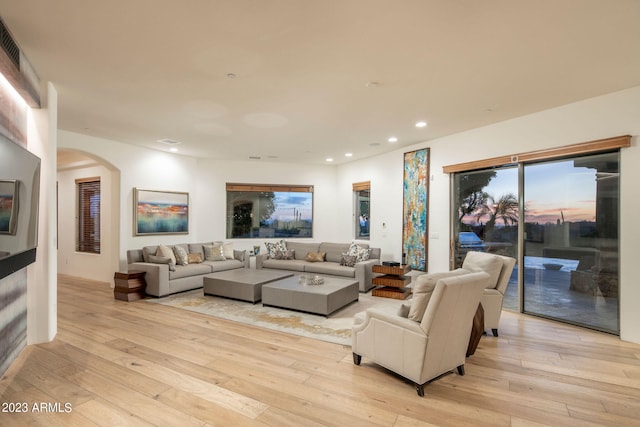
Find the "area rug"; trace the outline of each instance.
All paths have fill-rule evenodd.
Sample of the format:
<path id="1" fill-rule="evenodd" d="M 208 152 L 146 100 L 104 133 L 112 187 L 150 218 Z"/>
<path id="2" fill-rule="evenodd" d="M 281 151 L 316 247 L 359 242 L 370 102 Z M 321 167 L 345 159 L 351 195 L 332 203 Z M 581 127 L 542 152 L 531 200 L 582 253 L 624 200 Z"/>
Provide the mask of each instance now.
<path id="1" fill-rule="evenodd" d="M 371 292 L 359 295 L 359 300 L 335 312 L 328 317 L 272 307 L 263 307 L 261 303 L 254 304 L 247 302 L 207 295 L 203 295 L 203 289 L 199 289 L 165 297 L 145 300 L 146 301 L 196 312 L 255 326 L 344 345 L 351 345 L 351 329 L 355 314 L 370 308 L 374 308 L 396 313 L 402 302 L 406 301 L 371 296 Z"/>

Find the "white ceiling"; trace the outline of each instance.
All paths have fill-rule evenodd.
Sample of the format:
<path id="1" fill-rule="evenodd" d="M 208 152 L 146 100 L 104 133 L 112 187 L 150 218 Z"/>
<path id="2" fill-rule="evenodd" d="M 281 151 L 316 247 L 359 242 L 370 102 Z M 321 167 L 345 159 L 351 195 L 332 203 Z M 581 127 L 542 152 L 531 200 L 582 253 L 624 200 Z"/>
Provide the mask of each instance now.
<path id="1" fill-rule="evenodd" d="M 177 146 L 182 154 L 219 159 L 246 159 L 255 155 L 265 161 L 323 164 L 328 156 L 338 164 L 640 84 L 640 0 L 565 0 L 395 0 L 106 0 L 0 0 L 0 15 L 42 80 L 54 82 L 59 96 L 59 128 L 113 140 L 163 150 L 170 148 L 155 141 L 166 138 L 182 142 Z M 427 128 L 417 129 L 413 124 L 420 119 L 428 122 Z M 391 135 L 399 138 L 397 143 L 386 142 Z"/>

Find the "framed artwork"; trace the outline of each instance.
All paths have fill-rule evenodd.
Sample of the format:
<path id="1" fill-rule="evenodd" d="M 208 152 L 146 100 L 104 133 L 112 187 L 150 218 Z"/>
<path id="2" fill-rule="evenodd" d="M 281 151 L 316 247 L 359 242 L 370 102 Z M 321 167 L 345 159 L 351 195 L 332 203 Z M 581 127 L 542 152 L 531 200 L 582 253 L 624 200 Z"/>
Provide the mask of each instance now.
<path id="1" fill-rule="evenodd" d="M 429 166 L 429 148 L 404 153 L 403 187 L 403 257 L 406 263 L 414 270 L 427 271 L 426 260 L 427 256 L 428 208 L 428 188 Z"/>
<path id="2" fill-rule="evenodd" d="M 134 235 L 177 234 L 188 234 L 189 206 L 189 196 L 187 192 L 164 191 L 150 190 L 134 188 Z"/>
<path id="3" fill-rule="evenodd" d="M 18 190 L 19 180 L 0 180 L 0 234 L 4 234 L 15 235 L 18 211 Z"/>

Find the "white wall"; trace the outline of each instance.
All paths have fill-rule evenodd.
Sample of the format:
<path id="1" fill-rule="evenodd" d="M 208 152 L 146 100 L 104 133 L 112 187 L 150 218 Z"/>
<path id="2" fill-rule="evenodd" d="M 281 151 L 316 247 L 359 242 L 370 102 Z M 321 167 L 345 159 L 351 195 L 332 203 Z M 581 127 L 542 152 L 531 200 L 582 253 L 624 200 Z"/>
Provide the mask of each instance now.
<path id="1" fill-rule="evenodd" d="M 27 267 L 28 281 L 27 304 L 27 343 L 31 344 L 52 341 L 57 332 L 57 297 L 56 234 L 56 189 L 55 178 L 56 174 L 57 120 L 57 90 L 49 82 L 46 86 L 47 94 L 47 104 L 40 109 L 32 110 L 29 122 L 28 141 L 28 149 L 41 158 L 41 181 L 39 207 L 38 243 L 36 262 Z"/>
<path id="2" fill-rule="evenodd" d="M 431 176 L 429 198 L 429 271 L 443 271 L 449 269 L 449 232 L 450 228 L 449 177 L 442 172 L 443 166 L 465 162 L 624 135 L 632 135 L 632 147 L 622 149 L 621 180 L 621 236 L 620 317 L 621 339 L 640 343 L 640 288 L 637 284 L 636 262 L 640 232 L 635 215 L 640 209 L 640 188 L 636 185 L 640 180 L 640 149 L 637 144 L 640 133 L 640 86 L 631 89 L 595 98 L 419 144 L 373 158 L 347 164 L 339 167 L 338 182 L 340 206 L 344 206 L 348 196 L 347 186 L 356 181 L 370 179 L 372 183 L 372 246 L 382 246 L 384 253 L 398 257 L 402 230 L 402 203 L 396 199 L 402 192 L 402 153 L 420 148 L 430 147 L 430 168 Z M 350 220 L 345 210 L 340 216 L 340 230 L 347 230 Z M 385 238 L 380 228 L 380 215 L 388 220 L 390 225 Z M 363 169 L 370 175 L 364 177 Z"/>

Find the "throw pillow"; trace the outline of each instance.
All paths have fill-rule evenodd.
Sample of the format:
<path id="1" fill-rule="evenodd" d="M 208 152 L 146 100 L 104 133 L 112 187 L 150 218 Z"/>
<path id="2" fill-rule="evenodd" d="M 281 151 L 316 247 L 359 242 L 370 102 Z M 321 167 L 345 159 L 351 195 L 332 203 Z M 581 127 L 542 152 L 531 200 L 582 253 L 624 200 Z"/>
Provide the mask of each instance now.
<path id="1" fill-rule="evenodd" d="M 265 246 L 267 251 L 268 258 L 270 258 L 275 259 L 278 250 L 286 251 L 287 250 L 285 242 L 281 240 L 277 242 L 265 242 Z"/>
<path id="2" fill-rule="evenodd" d="M 461 268 L 452 271 L 439 273 L 430 273 L 418 276 L 415 284 L 412 288 L 412 293 L 413 293 L 411 306 L 409 311 L 408 318 L 417 322 L 421 322 L 436 284 L 440 279 L 450 277 L 468 274 L 468 271 Z"/>
<path id="3" fill-rule="evenodd" d="M 341 266 L 354 267 L 356 263 L 357 259 L 358 258 L 354 255 L 350 255 L 346 253 L 342 253 L 341 256 L 340 264 Z"/>
<path id="4" fill-rule="evenodd" d="M 173 247 L 173 251 L 175 255 L 176 259 L 176 263 L 179 265 L 188 265 L 188 254 L 186 250 L 182 247 L 177 245 Z"/>
<path id="5" fill-rule="evenodd" d="M 188 256 L 188 261 L 190 264 L 193 263 L 202 263 L 202 254 L 200 253 L 189 253 Z"/>
<path id="6" fill-rule="evenodd" d="M 171 271 L 175 271 L 175 265 L 170 258 L 153 255 L 148 255 L 148 262 L 158 264 L 168 264 L 169 266 L 169 270 Z"/>
<path id="7" fill-rule="evenodd" d="M 203 246 L 204 251 L 205 255 L 205 260 L 210 261 L 222 261 L 226 260 L 223 250 L 223 244 L 215 244 L 211 245 Z"/>
<path id="8" fill-rule="evenodd" d="M 308 252 L 306 257 L 306 261 L 311 262 L 323 262 L 325 258 L 326 253 L 324 252 Z"/>
<path id="9" fill-rule="evenodd" d="M 294 259 L 294 254 L 295 254 L 294 250 L 277 250 L 275 259 L 280 260 L 290 260 Z"/>
<path id="10" fill-rule="evenodd" d="M 470 251 L 466 255 L 462 267 L 467 270 L 473 272 L 485 272 L 490 275 L 486 288 L 493 289 L 497 286 L 498 279 L 503 266 L 503 262 L 497 255 L 493 255 L 481 252 Z"/>
<path id="11" fill-rule="evenodd" d="M 176 263 L 176 258 L 174 253 L 172 249 L 164 245 L 159 245 L 157 249 L 156 256 L 164 257 L 169 258 L 171 259 L 173 264 L 175 265 Z"/>
<path id="12" fill-rule="evenodd" d="M 352 242 L 349 249 L 347 253 L 349 255 L 356 256 L 356 262 L 359 262 L 368 260 L 370 256 L 370 249 L 366 248 L 360 246 L 354 242 Z"/>
<path id="13" fill-rule="evenodd" d="M 233 244 L 232 242 L 228 242 L 223 244 L 223 253 L 226 259 L 234 259 L 234 255 Z"/>

